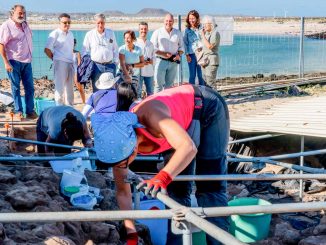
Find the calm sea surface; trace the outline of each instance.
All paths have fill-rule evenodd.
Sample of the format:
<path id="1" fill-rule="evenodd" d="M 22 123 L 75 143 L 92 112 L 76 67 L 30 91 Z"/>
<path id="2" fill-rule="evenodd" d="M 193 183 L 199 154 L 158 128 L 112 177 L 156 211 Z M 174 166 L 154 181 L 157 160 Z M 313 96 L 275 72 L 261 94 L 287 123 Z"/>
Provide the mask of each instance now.
<path id="1" fill-rule="evenodd" d="M 298 36 L 285 36 L 257 35 L 235 35 L 233 45 L 220 47 L 220 66 L 218 72 L 218 78 L 244 76 L 249 76 L 261 73 L 265 75 L 274 74 L 297 74 L 299 65 L 299 54 L 300 40 Z M 33 70 L 35 79 L 45 76 L 52 78 L 53 70 L 50 70 L 51 62 L 45 55 L 43 51 L 47 38 L 50 31 L 44 30 L 33 30 Z M 304 38 L 304 60 L 305 72 L 321 72 L 326 70 L 326 41 L 322 40 L 315 40 Z M 81 50 L 82 44 L 86 31 L 73 31 L 74 35 L 77 40 L 77 50 Z M 116 36 L 119 46 L 123 44 L 123 31 L 115 31 Z M 188 67 L 183 57 L 183 76 L 184 80 L 188 80 Z M 0 78 L 6 77 L 6 73 L 1 58 L 0 65 Z"/>

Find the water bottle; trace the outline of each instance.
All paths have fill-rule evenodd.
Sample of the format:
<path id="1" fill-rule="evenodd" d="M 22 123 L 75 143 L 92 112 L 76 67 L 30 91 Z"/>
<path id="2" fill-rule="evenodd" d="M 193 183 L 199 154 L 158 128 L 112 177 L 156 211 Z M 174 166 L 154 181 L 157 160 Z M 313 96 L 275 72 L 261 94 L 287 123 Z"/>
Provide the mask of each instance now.
<path id="1" fill-rule="evenodd" d="M 85 168 L 82 163 L 82 159 L 83 158 L 79 157 L 73 160 L 73 167 L 72 171 L 80 175 L 81 177 L 82 175 L 82 181 L 79 183 L 83 185 L 88 185 L 87 182 L 87 180 L 85 174 L 84 175 Z"/>

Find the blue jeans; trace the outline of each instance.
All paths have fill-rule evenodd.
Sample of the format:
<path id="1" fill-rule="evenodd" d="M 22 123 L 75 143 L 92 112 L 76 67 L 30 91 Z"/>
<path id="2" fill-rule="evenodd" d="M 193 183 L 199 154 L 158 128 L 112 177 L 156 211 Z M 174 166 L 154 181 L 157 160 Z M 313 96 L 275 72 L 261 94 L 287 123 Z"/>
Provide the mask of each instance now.
<path id="1" fill-rule="evenodd" d="M 147 96 L 152 95 L 153 93 L 153 86 L 154 88 L 153 81 L 153 77 L 149 77 L 139 76 L 138 89 L 138 98 L 141 98 L 142 89 L 143 85 L 143 81 L 145 84 Z"/>
<path id="2" fill-rule="evenodd" d="M 113 73 L 114 76 L 116 76 L 116 66 L 114 63 L 106 64 L 102 64 L 94 62 L 94 69 L 90 78 L 91 78 L 92 83 L 93 93 L 97 91 L 99 91 L 98 90 L 95 85 L 96 82 L 102 73 L 109 72 Z"/>
<path id="3" fill-rule="evenodd" d="M 11 82 L 11 88 L 14 101 L 15 112 L 17 113 L 19 112 L 23 113 L 23 109 L 20 91 L 20 81 L 22 81 L 24 88 L 25 94 L 26 114 L 31 114 L 34 110 L 34 85 L 32 69 L 31 63 L 25 63 L 14 60 L 9 60 L 10 63 L 13 68 L 13 71 L 7 73 Z"/>
<path id="4" fill-rule="evenodd" d="M 195 54 L 189 54 L 191 61 L 192 62 L 188 63 L 189 71 L 189 83 L 194 84 L 195 84 L 195 79 L 197 74 L 199 85 L 205 85 L 205 82 L 202 76 L 202 73 L 201 66 L 197 64 L 197 60 Z"/>
<path id="5" fill-rule="evenodd" d="M 227 106 L 222 97 L 215 91 L 210 88 L 203 86 L 199 86 L 203 96 L 203 105 L 200 120 L 193 120 L 187 131 L 198 148 L 198 152 L 195 159 L 179 175 L 220 175 L 227 174 L 227 164 L 226 153 L 229 136 L 229 115 Z M 227 195 L 226 193 L 227 181 L 199 181 L 194 184 L 196 184 L 196 196 L 199 207 L 210 207 L 227 206 Z M 187 206 L 191 206 L 191 200 L 190 195 L 192 191 L 193 182 L 190 181 L 186 182 L 172 182 L 168 187 L 169 196 L 181 204 Z M 216 218 L 212 217 L 206 219 L 227 232 L 229 224 L 227 217 L 220 217 Z M 172 234 L 170 227 L 168 230 L 167 244 L 182 244 L 182 236 Z M 206 234 L 206 240 L 208 245 L 216 245 L 221 243 Z M 174 152 L 172 150 L 163 154 L 166 163 Z"/>
<path id="6" fill-rule="evenodd" d="M 178 64 L 174 62 L 172 62 L 158 58 L 157 57 L 155 65 L 154 78 L 156 82 L 156 84 L 154 90 L 155 93 L 162 91 L 164 89 L 172 87 L 174 85 L 174 81 L 176 77 Z"/>

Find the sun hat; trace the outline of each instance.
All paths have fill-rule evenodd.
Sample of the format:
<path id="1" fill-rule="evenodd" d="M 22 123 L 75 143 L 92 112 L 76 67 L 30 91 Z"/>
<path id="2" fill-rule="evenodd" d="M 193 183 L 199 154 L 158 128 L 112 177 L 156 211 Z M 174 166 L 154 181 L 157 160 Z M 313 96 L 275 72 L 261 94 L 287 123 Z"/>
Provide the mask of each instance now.
<path id="1" fill-rule="evenodd" d="M 113 74 L 114 73 L 108 72 L 104 72 L 106 73 L 102 73 L 96 82 L 95 85 L 97 89 L 108 89 L 112 88 L 119 78 L 117 77 L 115 78 Z"/>
<path id="2" fill-rule="evenodd" d="M 136 114 L 129 112 L 124 111 L 120 111 L 111 114 L 111 116 L 105 116 L 96 113 L 92 114 L 91 119 L 94 135 L 94 147 L 97 156 L 100 161 L 107 163 L 113 166 L 123 160 L 130 156 L 133 152 L 137 142 L 137 136 L 134 128 L 144 127 L 139 122 Z"/>

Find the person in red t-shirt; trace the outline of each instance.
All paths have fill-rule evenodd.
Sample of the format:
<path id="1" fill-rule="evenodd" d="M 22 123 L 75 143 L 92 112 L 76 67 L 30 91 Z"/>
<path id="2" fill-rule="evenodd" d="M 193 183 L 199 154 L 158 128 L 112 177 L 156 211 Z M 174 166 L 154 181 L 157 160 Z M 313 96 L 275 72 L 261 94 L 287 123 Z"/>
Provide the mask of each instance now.
<path id="1" fill-rule="evenodd" d="M 135 106 L 128 112 L 116 112 L 109 119 L 98 115 L 92 116 L 92 125 L 94 130 L 95 148 L 98 157 L 102 162 L 107 163 L 109 167 L 113 167 L 113 172 L 116 180 L 117 200 L 121 210 L 132 210 L 132 205 L 130 185 L 122 181 L 127 175 L 128 171 L 127 167 L 135 158 L 137 154 L 153 154 L 162 153 L 166 164 L 155 177 L 140 184 L 137 188 L 145 188 L 145 194 L 151 194 L 154 198 L 159 191 L 164 193 L 168 192 L 169 196 L 181 204 L 187 206 L 191 206 L 190 197 L 192 190 L 192 182 L 171 182 L 178 174 L 189 175 L 211 175 L 227 173 L 226 160 L 226 153 L 229 136 L 229 116 L 227 106 L 222 97 L 213 89 L 203 86 L 197 86 L 188 84 L 168 89 L 148 97 Z M 202 181 L 196 183 L 196 195 L 199 206 L 206 207 L 227 206 L 226 181 Z M 133 221 L 125 219 L 125 224 L 130 241 L 135 241 L 136 231 Z M 225 230 L 229 227 L 226 217 L 217 218 L 208 218 L 208 220 Z M 182 244 L 182 237 L 175 235 L 168 229 L 167 244 Z M 206 236 L 208 244 L 220 244 L 211 237 Z"/>

